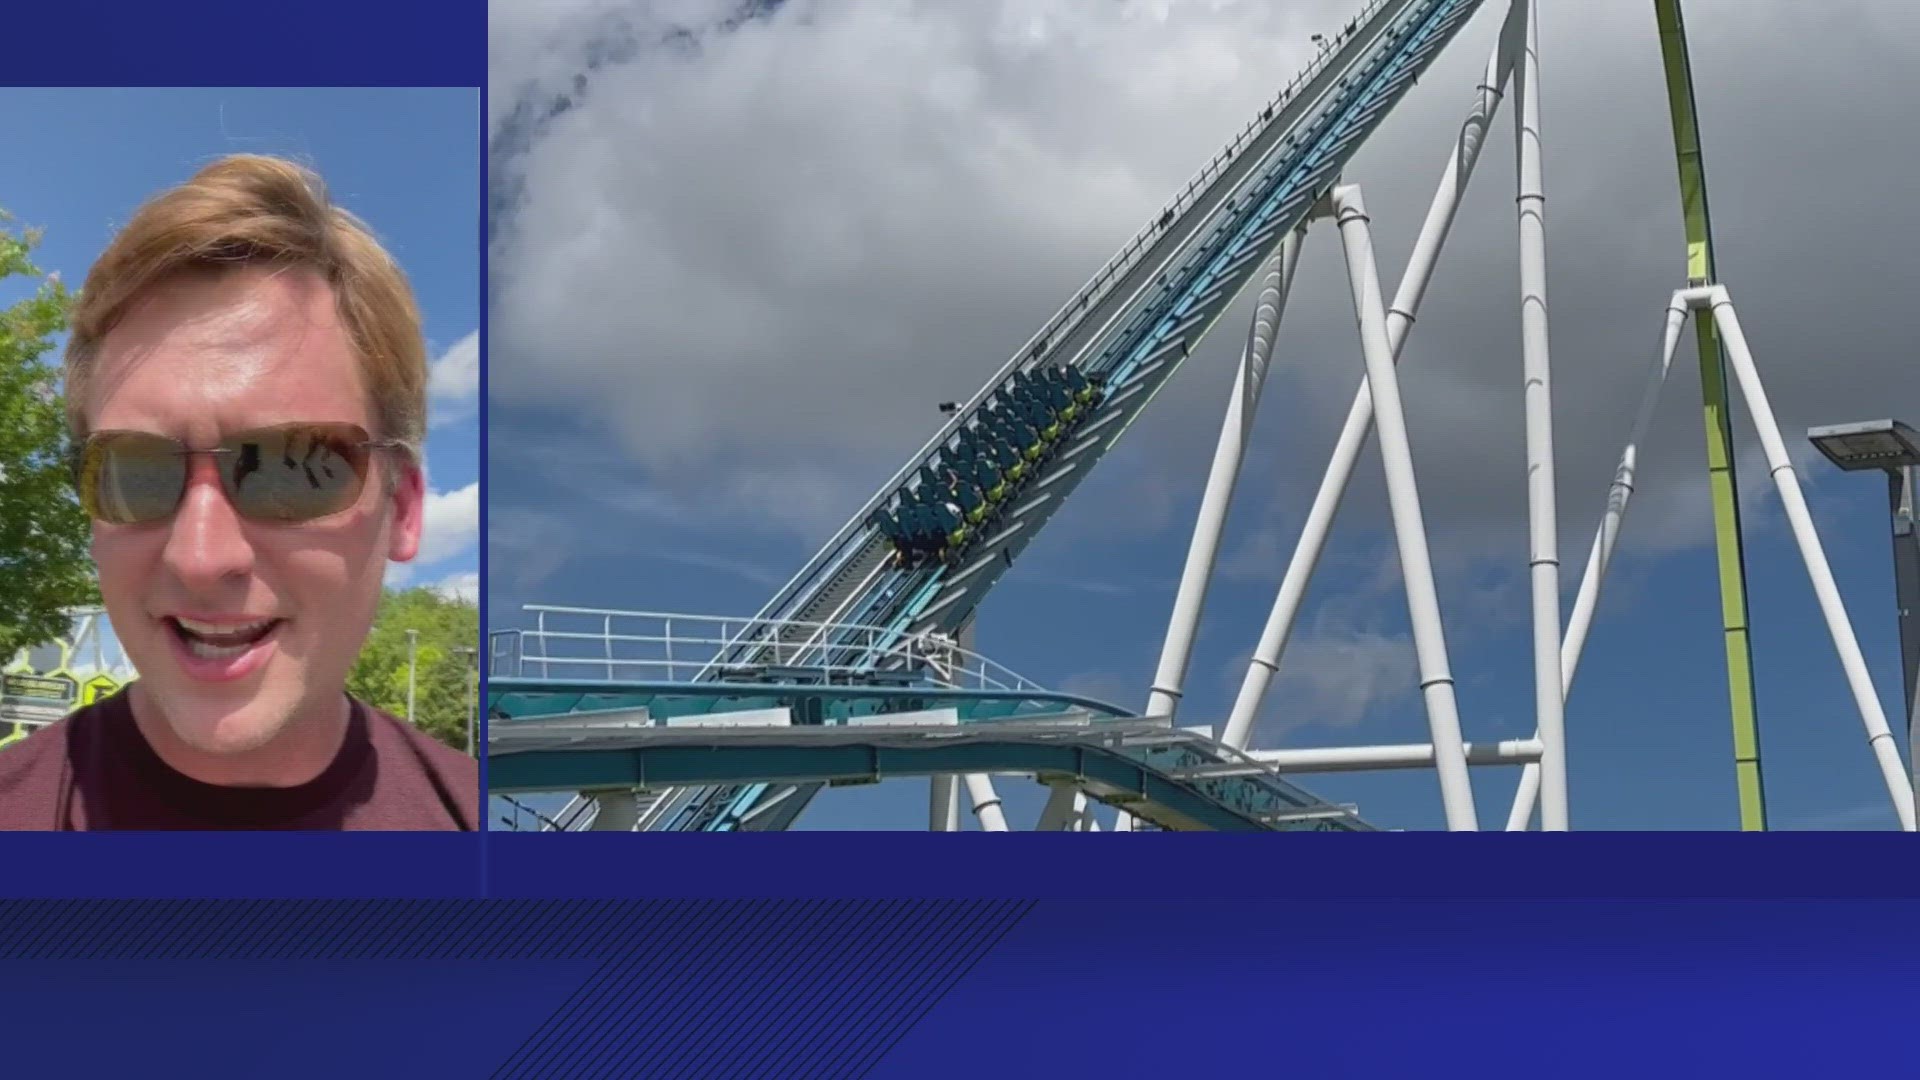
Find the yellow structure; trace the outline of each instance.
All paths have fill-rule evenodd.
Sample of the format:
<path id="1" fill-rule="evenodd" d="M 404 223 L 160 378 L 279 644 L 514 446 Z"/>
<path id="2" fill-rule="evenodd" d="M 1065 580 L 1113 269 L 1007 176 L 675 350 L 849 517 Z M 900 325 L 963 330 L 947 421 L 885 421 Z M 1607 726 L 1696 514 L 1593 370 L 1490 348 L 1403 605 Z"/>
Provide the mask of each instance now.
<path id="1" fill-rule="evenodd" d="M 68 634 L 30 650 L 23 650 L 0 670 L 0 748 L 20 740 L 34 730 L 76 708 L 92 704 L 118 691 L 125 683 L 105 668 L 100 621 L 105 615 L 97 610 L 74 611 L 73 627 Z M 84 681 L 75 670 L 76 656 L 90 636 L 94 642 L 93 663 L 83 667 L 88 673 Z M 48 649 L 57 650 L 57 655 L 48 655 Z"/>

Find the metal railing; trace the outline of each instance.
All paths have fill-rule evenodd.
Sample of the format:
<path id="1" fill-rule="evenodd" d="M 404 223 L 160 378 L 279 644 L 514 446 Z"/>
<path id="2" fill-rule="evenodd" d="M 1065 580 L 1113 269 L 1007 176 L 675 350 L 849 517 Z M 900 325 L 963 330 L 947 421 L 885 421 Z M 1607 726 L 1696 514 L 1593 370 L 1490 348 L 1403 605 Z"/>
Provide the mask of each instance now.
<path id="1" fill-rule="evenodd" d="M 939 634 L 904 636 L 895 628 L 847 623 L 826 623 L 644 611 L 625 611 L 527 604 L 535 627 L 492 631 L 489 636 L 490 671 L 493 676 L 685 682 L 709 668 L 722 679 L 733 677 L 777 678 L 785 675 L 843 681 L 871 681 L 889 676 L 917 679 L 958 689 L 1044 692 L 1045 687 Z M 729 665 L 721 657 L 743 646 L 759 651 L 767 660 L 749 665 Z M 857 663 L 834 662 L 836 655 L 857 655 Z M 834 642 L 831 651 L 820 648 L 823 639 Z"/>
<path id="2" fill-rule="evenodd" d="M 521 631 L 513 628 L 488 632 L 488 673 L 490 677 L 516 677 L 524 675 L 521 665 Z"/>

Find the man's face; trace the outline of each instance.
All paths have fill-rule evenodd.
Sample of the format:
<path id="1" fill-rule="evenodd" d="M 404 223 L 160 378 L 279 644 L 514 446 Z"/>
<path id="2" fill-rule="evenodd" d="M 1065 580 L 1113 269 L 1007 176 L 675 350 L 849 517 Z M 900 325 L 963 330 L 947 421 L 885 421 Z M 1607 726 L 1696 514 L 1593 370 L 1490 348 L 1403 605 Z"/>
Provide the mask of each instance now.
<path id="1" fill-rule="evenodd" d="M 185 495 L 173 517 L 155 524 L 93 524 L 93 548 L 106 611 L 153 704 L 182 742 L 206 754 L 237 754 L 267 745 L 300 715 L 319 716 L 336 705 L 377 608 L 386 561 L 413 558 L 421 525 L 422 477 L 393 451 L 378 451 L 357 503 L 341 513 L 299 525 L 258 522 L 239 517 L 220 486 L 217 457 L 193 455 Z M 331 288 L 315 273 L 248 269 L 176 276 L 149 288 L 101 343 L 87 401 L 90 431 L 133 430 L 169 436 L 195 449 L 211 449 L 231 433 L 295 422 L 345 422 L 376 432 L 359 362 L 337 313 Z M 208 664 L 209 649 L 187 629 L 243 628 L 273 619 L 271 629 L 238 660 Z"/>

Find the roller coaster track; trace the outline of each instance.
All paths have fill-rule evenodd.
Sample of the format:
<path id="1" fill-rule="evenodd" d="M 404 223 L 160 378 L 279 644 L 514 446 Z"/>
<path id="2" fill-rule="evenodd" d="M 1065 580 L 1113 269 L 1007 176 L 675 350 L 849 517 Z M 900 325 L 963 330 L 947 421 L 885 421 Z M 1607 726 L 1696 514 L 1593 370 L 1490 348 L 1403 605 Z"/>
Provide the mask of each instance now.
<path id="1" fill-rule="evenodd" d="M 636 690 L 615 685 L 553 687 L 515 679 L 504 694 L 535 708 L 541 717 L 502 726 L 490 753 L 490 789 L 498 796 L 566 789 L 610 791 L 653 788 L 776 786 L 788 795 L 749 807 L 749 813 L 770 814 L 811 786 L 974 771 L 1015 771 L 1066 783 L 1170 831 L 1369 831 L 1351 809 L 1326 803 L 1284 781 L 1272 766 L 1164 722 L 1100 715 L 1080 709 L 1062 714 L 918 723 L 895 716 L 730 730 L 723 736 L 699 727 L 666 728 L 633 719 L 629 710 L 559 713 L 538 699 L 553 694 L 607 698 Z M 804 696 L 821 688 L 787 687 L 779 692 Z M 628 809 L 628 816 L 646 814 L 644 802 Z M 756 828 L 752 818 L 732 827 Z"/>
<path id="2" fill-rule="evenodd" d="M 1052 317 L 759 612 L 755 619 L 886 626 L 903 637 L 932 631 L 957 635 L 1012 562 L 1131 425 L 1284 238 L 1304 224 L 1346 164 L 1480 5 L 1480 0 L 1373 0 L 1320 55 L 1184 187 L 1183 191 Z M 908 489 L 921 467 L 937 460 L 955 437 L 1016 374 L 1043 364 L 1068 364 L 1105 378 L 1096 406 L 1024 489 L 1001 520 L 953 565 L 909 569 L 893 566 L 891 544 L 870 524 L 874 512 Z M 656 818 L 659 827 L 679 830 L 726 829 L 748 819 L 766 828 L 786 828 L 818 787 L 757 783 L 681 789 Z M 789 655 L 795 645 L 837 664 L 856 662 L 872 642 L 848 643 L 823 636 L 777 643 Z M 762 635 L 722 654 L 698 677 L 715 678 L 723 667 L 752 666 L 770 647 Z M 778 812 L 755 813 L 762 800 L 778 800 Z"/>

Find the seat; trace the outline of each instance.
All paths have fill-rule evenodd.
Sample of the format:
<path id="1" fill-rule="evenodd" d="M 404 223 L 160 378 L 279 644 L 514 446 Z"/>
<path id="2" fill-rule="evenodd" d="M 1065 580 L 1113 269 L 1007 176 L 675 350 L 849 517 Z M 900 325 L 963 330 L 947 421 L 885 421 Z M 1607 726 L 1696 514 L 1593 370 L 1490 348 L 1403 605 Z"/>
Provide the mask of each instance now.
<path id="1" fill-rule="evenodd" d="M 882 508 L 874 514 L 871 520 L 874 527 L 897 548 L 904 547 L 908 535 L 899 518 L 897 511 Z"/>
<path id="2" fill-rule="evenodd" d="M 1014 415 L 1007 418 L 1009 440 L 1019 451 L 1022 457 L 1029 461 L 1036 460 L 1044 449 L 1044 443 L 1038 430 L 1024 418 Z"/>
<path id="3" fill-rule="evenodd" d="M 986 501 L 983 493 L 977 489 L 969 477 L 963 477 L 956 473 L 950 473 L 948 483 L 944 491 L 944 497 L 960 507 L 963 516 L 968 524 L 976 525 L 984 518 L 986 510 Z"/>
<path id="4" fill-rule="evenodd" d="M 1016 483 L 1025 476 L 1025 463 L 1020 451 L 1016 449 L 1012 439 L 1004 435 L 998 435 L 991 446 L 994 464 L 999 468 L 1005 481 Z"/>
<path id="5" fill-rule="evenodd" d="M 1028 392 L 1021 404 L 1022 417 L 1038 434 L 1042 443 L 1049 443 L 1057 439 L 1060 429 L 1059 423 L 1036 390 Z"/>
<path id="6" fill-rule="evenodd" d="M 936 552 L 961 545 L 967 534 L 967 527 L 959 506 L 951 502 L 939 501 L 928 505 L 934 527 L 933 547 Z"/>
<path id="7" fill-rule="evenodd" d="M 1027 434 L 1028 425 L 1012 407 L 1008 406 L 991 414 L 990 420 L 997 434 L 1024 454 L 1027 449 L 1038 438 L 1030 439 Z"/>
<path id="8" fill-rule="evenodd" d="M 960 432 L 951 450 L 943 452 L 943 456 L 950 457 L 957 467 L 962 463 L 968 463 L 978 456 L 980 445 L 978 437 L 972 429 L 968 428 Z"/>
<path id="9" fill-rule="evenodd" d="M 1097 392 L 1092 382 L 1076 367 L 1064 366 L 1060 369 L 1063 378 L 1077 402 L 1083 405 L 1092 402 Z"/>
<path id="10" fill-rule="evenodd" d="M 908 535 L 916 552 L 929 552 L 933 546 L 933 541 L 941 532 L 941 518 L 931 503 L 915 502 L 912 511 L 912 526 Z"/>
<path id="11" fill-rule="evenodd" d="M 1001 468 L 984 453 L 971 462 L 971 479 L 989 505 L 996 504 L 1002 500 L 1007 492 Z"/>
<path id="12" fill-rule="evenodd" d="M 1059 375 L 1057 369 L 1053 369 L 1044 384 L 1045 398 L 1063 424 L 1071 424 L 1081 411 L 1063 377 Z"/>

